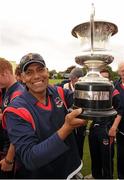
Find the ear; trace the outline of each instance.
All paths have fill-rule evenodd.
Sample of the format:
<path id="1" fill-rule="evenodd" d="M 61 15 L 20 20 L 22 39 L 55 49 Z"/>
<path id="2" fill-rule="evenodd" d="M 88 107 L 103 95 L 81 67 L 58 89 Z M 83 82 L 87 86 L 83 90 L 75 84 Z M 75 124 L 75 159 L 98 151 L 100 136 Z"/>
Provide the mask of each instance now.
<path id="1" fill-rule="evenodd" d="M 48 68 L 46 68 L 48 75 L 49 77 L 49 72 Z"/>
<path id="2" fill-rule="evenodd" d="M 46 69 L 48 72 L 49 74 L 49 71 L 47 67 Z"/>
<path id="3" fill-rule="evenodd" d="M 120 70 L 117 71 L 117 72 L 120 77 Z"/>
<path id="4" fill-rule="evenodd" d="M 23 73 L 21 73 L 21 79 L 24 84 L 25 82 L 25 77 Z"/>

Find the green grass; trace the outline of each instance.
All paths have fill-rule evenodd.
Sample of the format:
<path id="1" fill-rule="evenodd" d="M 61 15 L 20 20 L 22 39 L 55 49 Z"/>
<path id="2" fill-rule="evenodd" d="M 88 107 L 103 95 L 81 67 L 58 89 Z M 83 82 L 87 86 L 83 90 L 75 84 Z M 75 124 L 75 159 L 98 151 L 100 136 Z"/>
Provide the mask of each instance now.
<path id="1" fill-rule="evenodd" d="M 83 164 L 82 172 L 83 176 L 85 176 L 89 174 L 91 174 L 91 162 L 89 148 L 88 140 L 88 136 L 85 137 L 84 147 L 84 151 Z M 114 179 L 117 179 L 117 162 L 116 147 L 116 143 L 115 145 L 115 149 L 114 164 Z"/>
<path id="2" fill-rule="evenodd" d="M 89 174 L 91 174 L 91 164 L 90 155 L 88 141 L 88 136 L 86 136 L 85 139 L 84 146 L 84 150 L 83 155 L 84 153 L 83 158 L 83 165 L 82 172 L 83 176 L 85 176 Z"/>
<path id="3" fill-rule="evenodd" d="M 53 85 L 54 84 L 60 83 L 62 80 L 63 79 L 49 79 L 49 84 Z"/>

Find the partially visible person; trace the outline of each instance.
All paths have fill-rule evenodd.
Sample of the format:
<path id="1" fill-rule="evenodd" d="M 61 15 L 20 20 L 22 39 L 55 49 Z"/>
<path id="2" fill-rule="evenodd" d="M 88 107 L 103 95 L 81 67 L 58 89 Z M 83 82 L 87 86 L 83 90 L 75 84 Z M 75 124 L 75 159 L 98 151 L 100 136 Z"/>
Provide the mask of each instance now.
<path id="1" fill-rule="evenodd" d="M 18 64 L 15 70 L 15 78 L 18 82 L 22 83 L 21 70 L 19 65 Z"/>
<path id="2" fill-rule="evenodd" d="M 116 122 L 115 123 L 113 126 L 113 133 L 117 133 L 116 137 L 117 145 L 117 164 L 118 178 L 120 179 L 124 179 L 124 169 L 123 171 L 124 163 L 124 63 L 120 63 L 118 67 L 118 73 L 120 77 L 120 79 L 116 80 L 114 83 L 115 88 L 119 91 L 120 95 L 120 100 L 123 111 L 122 118 L 120 121 Z"/>
<path id="3" fill-rule="evenodd" d="M 109 79 L 109 82 L 111 80 L 111 76 L 109 70 L 105 68 L 103 69 L 101 69 L 100 74 L 105 78 Z"/>
<path id="4" fill-rule="evenodd" d="M 0 161 L 3 156 L 3 152 L 2 152 L 4 141 L 3 134 L 2 121 L 2 100 L 4 96 L 5 92 L 5 89 L 0 89 Z"/>
<path id="5" fill-rule="evenodd" d="M 54 85 L 59 86 L 63 88 L 65 84 L 70 82 L 70 79 L 65 79 L 63 80 L 59 83 L 58 83 Z"/>
<path id="6" fill-rule="evenodd" d="M 3 125 L 7 127 L 10 139 L 16 148 L 16 156 L 23 170 L 25 169 L 25 174 L 21 174 L 21 178 L 48 179 L 66 179 L 74 178 L 76 174 L 80 171 L 82 167 L 81 162 L 78 151 L 77 146 L 73 132 L 74 129 L 85 124 L 85 121 L 76 117 L 82 112 L 82 108 L 74 110 L 70 113 L 68 113 L 68 108 L 72 106 L 73 100 L 73 93 L 65 88 L 64 90 L 60 87 L 53 87 L 48 85 L 49 77 L 48 70 L 46 66 L 45 62 L 41 55 L 36 53 L 30 53 L 24 56 L 23 56 L 20 62 L 20 65 L 23 77 L 23 80 L 26 85 L 27 90 L 25 90 L 23 94 L 12 101 L 9 105 L 4 112 L 4 118 Z"/>
<path id="7" fill-rule="evenodd" d="M 1 119 L 2 117 L 2 113 L 8 105 L 13 99 L 19 95 L 20 95 L 23 90 L 24 89 L 22 85 L 16 81 L 13 71 L 13 69 L 11 63 L 7 60 L 3 58 L 0 58 L 0 88 L 2 89 L 1 93 L 2 97 L 1 110 Z M 0 178 L 13 178 L 14 172 L 13 170 L 14 160 L 15 151 L 13 145 L 11 144 L 10 143 L 6 129 L 3 129 L 1 123 L 1 137 L 0 141 L 2 141 L 2 146 L 0 150 L 1 154 L 0 164 L 1 168 L 0 174 Z"/>
<path id="8" fill-rule="evenodd" d="M 19 63 L 16 67 L 15 72 L 15 79 L 23 85 L 24 85 L 22 78 L 21 71 Z"/>
<path id="9" fill-rule="evenodd" d="M 69 75 L 69 82 L 65 83 L 63 87 L 64 88 L 69 89 L 73 91 L 74 91 L 74 87 L 76 82 L 77 82 L 80 77 L 83 77 L 84 73 L 83 75 L 83 70 L 80 68 L 76 67 L 74 68 L 73 68 Z"/>
<path id="10" fill-rule="evenodd" d="M 79 79 L 79 78 L 84 76 L 83 70 L 81 68 L 77 67 L 73 68 L 69 75 L 69 80 L 71 80 L 67 83 L 63 85 L 65 86 L 63 88 L 71 90 L 73 93 L 74 91 L 76 81 L 77 83 Z M 84 143 L 86 131 L 86 125 L 75 129 L 75 134 L 76 140 L 78 147 L 79 152 L 81 160 L 83 159 L 83 155 Z"/>
<path id="11" fill-rule="evenodd" d="M 92 175 L 95 179 L 112 179 L 113 177 L 113 167 L 114 149 L 114 142 L 115 134 L 114 136 L 111 132 L 114 125 L 113 122 L 117 122 L 120 121 L 122 114 L 122 110 L 120 106 L 120 102 L 119 93 L 118 91 L 113 89 L 113 95 L 112 102 L 113 100 L 113 105 L 117 112 L 118 113 L 117 116 L 110 120 L 110 118 L 109 117 L 105 119 L 100 120 L 100 121 L 96 119 L 96 121 L 94 120 L 91 125 L 89 135 L 89 143 L 91 159 L 91 163 Z M 102 76 L 109 79 L 110 77 L 109 71 L 106 69 L 104 69 L 101 73 Z"/>
<path id="12" fill-rule="evenodd" d="M 2 106 L 2 89 L 0 89 L 0 151 L 1 151 L 3 143 L 2 140 L 3 136 L 2 135 L 2 123 L 1 125 L 2 121 L 2 108 L 1 110 Z M 0 156 L 1 156 L 1 155 L 0 154 Z M 1 159 L 1 158 L 0 157 L 0 159 Z"/>
<path id="13" fill-rule="evenodd" d="M 68 78 L 63 80 L 59 83 L 58 83 L 54 85 L 59 86 L 63 88 L 74 90 L 74 87 L 73 87 L 78 78 L 79 77 L 81 77 L 83 72 L 84 71 L 80 70 L 82 69 L 75 66 L 73 66 L 73 68 L 70 73 Z M 74 76 L 70 74 L 74 74 L 77 76 L 74 77 L 70 77 L 72 76 Z"/>
<path id="14" fill-rule="evenodd" d="M 1 110 L 2 102 L 2 90 L 0 88 L 0 108 Z"/>

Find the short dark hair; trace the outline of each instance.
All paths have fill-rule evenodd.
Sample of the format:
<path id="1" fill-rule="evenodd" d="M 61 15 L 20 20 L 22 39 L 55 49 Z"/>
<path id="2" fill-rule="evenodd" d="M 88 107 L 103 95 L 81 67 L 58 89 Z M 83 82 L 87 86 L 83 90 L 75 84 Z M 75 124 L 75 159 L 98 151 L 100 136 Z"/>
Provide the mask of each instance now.
<path id="1" fill-rule="evenodd" d="M 21 74 L 21 70 L 20 65 L 17 65 L 15 71 L 15 75 L 20 76 Z"/>

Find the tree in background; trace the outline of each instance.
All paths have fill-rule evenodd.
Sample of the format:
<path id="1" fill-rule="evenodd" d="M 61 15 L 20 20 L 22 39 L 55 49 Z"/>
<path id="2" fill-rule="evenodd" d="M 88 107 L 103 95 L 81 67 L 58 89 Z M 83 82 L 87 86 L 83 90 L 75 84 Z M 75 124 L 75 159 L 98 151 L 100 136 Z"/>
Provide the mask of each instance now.
<path id="1" fill-rule="evenodd" d="M 70 74 L 71 70 L 77 66 L 71 65 L 73 66 L 68 67 L 65 71 L 59 71 L 58 74 L 56 70 L 53 70 L 49 71 L 49 75 L 50 79 L 65 79 L 64 76 L 66 74 Z M 104 67 L 108 69 L 110 73 L 111 79 L 113 81 L 119 78 L 117 71 L 113 71 L 111 67 L 109 66 Z M 82 72 L 83 70 L 84 76 L 87 72 L 87 68 L 86 67 L 82 67 Z"/>
<path id="2" fill-rule="evenodd" d="M 111 67 L 110 66 L 106 66 L 107 69 L 109 70 L 111 79 L 113 81 L 119 78 L 119 76 L 117 72 L 118 71 L 113 71 Z"/>

